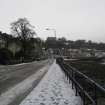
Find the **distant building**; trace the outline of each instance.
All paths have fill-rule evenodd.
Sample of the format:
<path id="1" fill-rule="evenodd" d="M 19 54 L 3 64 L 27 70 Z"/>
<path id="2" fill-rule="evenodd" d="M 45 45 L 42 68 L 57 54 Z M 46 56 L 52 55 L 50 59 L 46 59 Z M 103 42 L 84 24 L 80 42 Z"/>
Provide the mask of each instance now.
<path id="1" fill-rule="evenodd" d="M 47 41 L 56 41 L 56 37 L 49 37 L 48 36 Z"/>
<path id="2" fill-rule="evenodd" d="M 7 47 L 13 54 L 14 55 L 17 53 L 15 52 L 19 52 L 21 49 L 21 42 L 20 42 L 17 40 L 10 40 L 12 41 L 8 43 L 8 47 Z"/>
<path id="3" fill-rule="evenodd" d="M 6 44 L 5 40 L 3 40 L 0 36 L 0 48 L 5 48 L 5 42 Z"/>
<path id="4" fill-rule="evenodd" d="M 21 44 L 17 38 L 14 38 L 10 35 L 8 35 L 4 33 L 5 34 L 0 34 L 0 49 L 3 48 L 7 48 L 9 50 L 15 55 L 15 53 L 21 49 Z"/>
<path id="5" fill-rule="evenodd" d="M 56 37 L 48 37 L 46 41 L 46 47 L 49 48 L 56 48 Z"/>
<path id="6" fill-rule="evenodd" d="M 105 57 L 105 52 L 101 50 L 95 50 L 95 56 L 98 57 Z"/>
<path id="7" fill-rule="evenodd" d="M 91 57 L 95 56 L 95 53 L 93 49 L 62 49 L 62 55 L 65 56 L 70 56 L 68 57 L 73 58 L 86 57 Z"/>

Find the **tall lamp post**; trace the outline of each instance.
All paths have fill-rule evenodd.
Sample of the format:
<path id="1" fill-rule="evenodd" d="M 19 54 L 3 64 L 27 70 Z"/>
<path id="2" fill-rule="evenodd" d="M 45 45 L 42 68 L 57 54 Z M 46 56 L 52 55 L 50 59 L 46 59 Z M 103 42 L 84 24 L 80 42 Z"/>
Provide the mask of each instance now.
<path id="1" fill-rule="evenodd" d="M 51 29 L 54 33 L 55 39 L 56 37 L 56 29 L 45 28 L 47 29 L 46 30 L 50 31 Z"/>
<path id="2" fill-rule="evenodd" d="M 49 31 L 51 30 L 55 33 L 54 34 L 56 40 L 56 29 L 52 29 L 53 28 L 49 29 L 51 28 L 47 28 L 45 29 Z M 58 47 L 56 50 L 58 50 L 58 51 L 61 57 L 62 55 L 61 51 Z M 57 40 L 54 42 L 57 43 Z"/>
<path id="3" fill-rule="evenodd" d="M 56 29 L 50 28 L 46 28 L 46 30 L 51 31 L 53 31 L 55 39 L 55 45 L 56 43 Z M 52 53 L 52 59 L 54 57 Z M 53 53 L 54 53 L 54 52 L 53 51 Z"/>

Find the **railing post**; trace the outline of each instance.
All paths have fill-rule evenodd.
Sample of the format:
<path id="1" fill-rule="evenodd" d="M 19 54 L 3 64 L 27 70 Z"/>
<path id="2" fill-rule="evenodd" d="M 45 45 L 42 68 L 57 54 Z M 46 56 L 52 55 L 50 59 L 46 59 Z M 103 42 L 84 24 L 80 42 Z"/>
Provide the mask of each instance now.
<path id="1" fill-rule="evenodd" d="M 68 72 L 67 74 L 67 81 L 68 79 Z"/>
<path id="2" fill-rule="evenodd" d="M 83 105 L 85 105 L 86 101 L 85 97 L 85 93 L 83 93 Z"/>
<path id="3" fill-rule="evenodd" d="M 76 97 L 78 94 L 78 89 L 76 85 L 75 84 L 76 95 L 75 93 Z"/>
<path id="4" fill-rule="evenodd" d="M 74 78 L 73 68 L 72 71 L 72 78 Z M 74 85 L 72 80 L 72 89 L 74 88 L 73 84 Z"/>
<path id="5" fill-rule="evenodd" d="M 97 89 L 95 84 L 94 86 L 94 95 L 95 105 L 97 105 Z"/>
<path id="6" fill-rule="evenodd" d="M 69 76 L 69 85 L 71 81 L 70 78 L 70 74 Z"/>

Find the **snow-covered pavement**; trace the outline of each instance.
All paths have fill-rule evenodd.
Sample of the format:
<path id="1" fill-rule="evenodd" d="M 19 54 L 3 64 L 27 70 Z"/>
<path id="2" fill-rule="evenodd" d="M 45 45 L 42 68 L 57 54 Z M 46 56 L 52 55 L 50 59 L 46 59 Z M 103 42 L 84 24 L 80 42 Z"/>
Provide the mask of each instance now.
<path id="1" fill-rule="evenodd" d="M 27 98 L 23 100 L 20 105 L 82 105 L 82 102 L 80 97 L 79 96 L 75 96 L 75 91 L 71 89 L 71 86 L 66 79 L 63 73 L 58 65 L 54 62 L 47 73 L 37 87 L 33 89 L 33 91 L 26 97 Z"/>

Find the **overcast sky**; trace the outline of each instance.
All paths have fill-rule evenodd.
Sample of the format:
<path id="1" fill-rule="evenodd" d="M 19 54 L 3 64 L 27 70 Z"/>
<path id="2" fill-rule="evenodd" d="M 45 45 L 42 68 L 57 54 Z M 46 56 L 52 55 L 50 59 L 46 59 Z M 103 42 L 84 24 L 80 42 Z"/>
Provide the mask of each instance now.
<path id="1" fill-rule="evenodd" d="M 35 29 L 38 35 L 39 36 L 45 39 L 48 36 L 54 36 L 53 31 L 48 31 L 44 29 L 48 28 L 52 28 L 56 29 L 57 33 L 57 37 L 61 37 L 63 36 L 71 40 L 83 39 L 96 41 L 101 42 L 105 42 L 105 0 L 0 0 L 0 29 L 1 31 L 9 33 L 10 31 L 10 23 L 18 19 L 18 18 L 22 18 L 26 17 L 30 22 L 30 23 L 36 27 Z"/>

